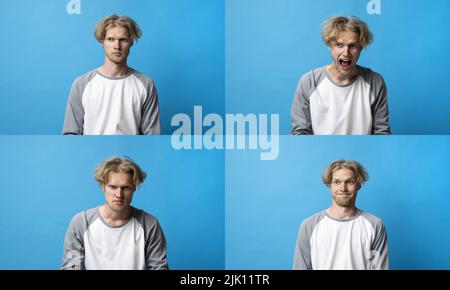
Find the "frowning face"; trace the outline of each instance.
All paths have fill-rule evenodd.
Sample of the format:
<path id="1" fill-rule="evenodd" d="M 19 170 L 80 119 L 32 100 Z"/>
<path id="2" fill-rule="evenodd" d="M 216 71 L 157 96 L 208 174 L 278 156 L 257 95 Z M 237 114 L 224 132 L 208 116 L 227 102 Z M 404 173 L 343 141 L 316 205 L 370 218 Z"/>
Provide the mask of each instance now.
<path id="1" fill-rule="evenodd" d="M 111 28 L 107 29 L 105 37 L 103 41 L 103 46 L 105 50 L 105 56 L 107 60 L 116 64 L 126 64 L 127 58 L 129 54 L 130 49 L 132 45 L 132 42 L 129 36 L 128 30 L 125 28 L 120 26 L 116 26 Z"/>
<path id="2" fill-rule="evenodd" d="M 107 184 L 105 184 L 104 189 L 106 203 L 109 208 L 113 211 L 117 213 L 126 212 L 130 208 L 133 195 L 135 190 L 132 181 L 132 176 L 129 174 L 121 172 L 110 172 L 108 178 Z"/>

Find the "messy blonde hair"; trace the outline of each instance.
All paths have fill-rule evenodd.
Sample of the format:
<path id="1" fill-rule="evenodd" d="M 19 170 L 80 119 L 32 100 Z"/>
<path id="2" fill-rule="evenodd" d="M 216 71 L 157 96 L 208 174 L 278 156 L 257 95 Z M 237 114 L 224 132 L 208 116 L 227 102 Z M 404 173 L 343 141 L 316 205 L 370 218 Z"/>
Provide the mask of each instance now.
<path id="1" fill-rule="evenodd" d="M 131 158 L 127 157 L 111 157 L 99 164 L 96 169 L 94 174 L 95 179 L 99 184 L 102 190 L 108 182 L 108 179 L 111 172 L 118 173 L 120 172 L 128 174 L 131 176 L 133 185 L 135 191 L 143 183 L 147 175 Z"/>
<path id="2" fill-rule="evenodd" d="M 114 27 L 119 26 L 126 28 L 128 31 L 128 35 L 132 43 L 138 40 L 142 35 L 142 33 L 137 23 L 132 19 L 126 16 L 120 16 L 115 14 L 106 17 L 99 22 L 96 27 L 95 32 L 95 38 L 101 43 L 103 42 L 106 36 L 107 30 Z"/>
<path id="3" fill-rule="evenodd" d="M 337 17 L 332 17 L 325 21 L 322 26 L 322 38 L 324 42 L 328 47 L 335 43 L 339 33 L 346 31 L 353 31 L 359 35 L 359 40 L 358 38 L 359 45 L 363 48 L 367 47 L 373 40 L 373 35 L 370 31 L 366 23 L 356 17 L 335 16 Z"/>
<path id="4" fill-rule="evenodd" d="M 351 160 L 337 160 L 330 164 L 325 170 L 323 174 L 322 179 L 325 185 L 330 186 L 334 172 L 341 169 L 348 169 L 354 172 L 355 178 L 357 183 L 359 187 L 363 185 L 368 179 L 368 174 L 366 170 L 362 165 L 355 161 Z"/>

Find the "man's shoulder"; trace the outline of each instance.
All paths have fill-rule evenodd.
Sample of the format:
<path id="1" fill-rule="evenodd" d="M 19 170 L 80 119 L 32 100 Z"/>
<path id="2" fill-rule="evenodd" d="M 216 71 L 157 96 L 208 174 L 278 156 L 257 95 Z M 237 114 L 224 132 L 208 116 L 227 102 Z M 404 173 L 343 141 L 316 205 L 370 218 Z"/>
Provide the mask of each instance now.
<path id="1" fill-rule="evenodd" d="M 302 227 L 307 228 L 311 230 L 325 217 L 326 217 L 326 211 L 324 210 L 317 213 L 316 213 L 309 217 L 303 220 L 302 225 Z"/>
<path id="2" fill-rule="evenodd" d="M 154 216 L 141 209 L 138 209 L 134 207 L 131 207 L 131 216 L 134 218 L 145 227 L 150 227 L 154 226 L 159 223 L 158 222 L 157 218 Z"/>
<path id="3" fill-rule="evenodd" d="M 384 80 L 381 74 L 371 69 L 366 67 L 358 66 L 359 73 L 364 80 L 369 83 L 380 83 L 384 82 Z"/>
<path id="4" fill-rule="evenodd" d="M 318 82 L 324 78 L 325 78 L 326 74 L 326 66 L 322 66 L 322 67 L 313 68 L 302 75 L 300 79 L 300 82 L 309 82 L 313 81 L 317 83 Z"/>
<path id="5" fill-rule="evenodd" d="M 72 89 L 76 89 L 75 88 L 80 91 L 80 94 L 88 84 L 97 74 L 97 70 L 95 69 L 94 69 L 79 76 L 75 78 L 72 85 Z"/>
<path id="6" fill-rule="evenodd" d="M 148 76 L 143 73 L 132 68 L 131 69 L 131 75 L 133 75 L 134 76 L 144 84 L 144 86 L 150 85 L 151 87 L 154 83 L 154 82 L 152 78 Z"/>
<path id="7" fill-rule="evenodd" d="M 360 216 L 367 220 L 374 228 L 384 227 L 384 224 L 381 218 L 375 215 L 365 211 L 360 210 Z"/>
<path id="8" fill-rule="evenodd" d="M 86 209 L 82 211 L 75 214 L 71 221 L 71 223 L 72 227 L 80 229 L 87 229 L 88 226 L 98 217 L 98 213 L 97 208 L 89 208 L 91 209 Z"/>
<path id="9" fill-rule="evenodd" d="M 326 66 L 323 67 L 315 68 L 303 74 L 300 78 L 299 83 L 298 81 L 297 91 L 302 91 L 302 94 L 306 97 L 308 97 L 312 95 L 312 94 L 319 85 L 326 77 Z"/>
<path id="10" fill-rule="evenodd" d="M 76 77 L 74 81 L 76 83 L 87 81 L 91 80 L 91 79 L 97 75 L 97 69 L 94 69 Z"/>

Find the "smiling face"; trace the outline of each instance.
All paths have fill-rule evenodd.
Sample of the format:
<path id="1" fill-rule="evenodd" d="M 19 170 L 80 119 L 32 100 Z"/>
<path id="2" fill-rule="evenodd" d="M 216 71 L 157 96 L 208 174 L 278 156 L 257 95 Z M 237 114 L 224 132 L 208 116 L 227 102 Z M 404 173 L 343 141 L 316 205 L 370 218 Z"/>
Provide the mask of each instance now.
<path id="1" fill-rule="evenodd" d="M 333 78 L 337 79 L 344 82 L 350 81 L 353 76 L 357 74 L 357 69 L 356 65 L 361 53 L 362 48 L 359 42 L 359 35 L 351 30 L 346 30 L 338 33 L 336 39 L 329 47 L 332 57 L 333 62 L 330 67 L 330 71 L 329 71 Z"/>
<path id="2" fill-rule="evenodd" d="M 106 204 L 112 212 L 121 213 L 126 212 L 130 207 L 134 191 L 135 190 L 132 181 L 132 175 L 122 172 L 109 172 L 108 180 L 104 187 L 104 189 Z"/>
<path id="3" fill-rule="evenodd" d="M 128 30 L 124 27 L 120 26 L 116 26 L 111 28 L 107 29 L 106 33 L 105 38 L 102 43 L 104 47 L 106 60 L 119 65 L 123 65 L 126 64 L 127 58 L 129 54 L 130 49 L 132 45 L 132 42 L 129 36 Z"/>
<path id="4" fill-rule="evenodd" d="M 355 173 L 351 170 L 346 168 L 342 168 L 333 172 L 331 182 L 329 186 L 331 191 L 334 204 L 340 207 L 351 208 L 355 208 L 355 202 L 358 190 L 360 189 L 360 185 L 357 183 Z"/>

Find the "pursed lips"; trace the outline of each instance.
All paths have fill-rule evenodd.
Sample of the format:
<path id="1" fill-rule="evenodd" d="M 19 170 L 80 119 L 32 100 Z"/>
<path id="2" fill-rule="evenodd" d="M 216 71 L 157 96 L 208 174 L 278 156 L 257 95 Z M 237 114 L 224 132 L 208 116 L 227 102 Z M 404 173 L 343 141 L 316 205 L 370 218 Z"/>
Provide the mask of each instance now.
<path id="1" fill-rule="evenodd" d="M 337 193 L 337 195 L 349 196 L 352 194 L 349 192 L 340 192 L 342 193 Z"/>

